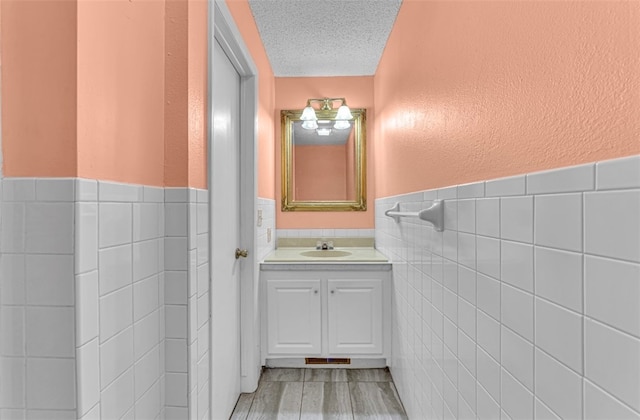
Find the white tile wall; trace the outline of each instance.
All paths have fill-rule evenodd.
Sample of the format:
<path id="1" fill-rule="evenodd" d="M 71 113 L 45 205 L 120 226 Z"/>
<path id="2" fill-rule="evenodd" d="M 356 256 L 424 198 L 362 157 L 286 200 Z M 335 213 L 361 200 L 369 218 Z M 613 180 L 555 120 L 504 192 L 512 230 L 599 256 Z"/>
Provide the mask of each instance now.
<path id="1" fill-rule="evenodd" d="M 0 275 L 1 279 L 0 318 L 0 411 L 0 418 L 46 418 L 50 415 L 58 415 L 62 418 L 76 418 L 75 292 L 74 269 L 74 219 L 75 179 L 44 180 L 11 178 L 2 180 L 2 194 L 0 228 Z"/>
<path id="2" fill-rule="evenodd" d="M 393 261 L 393 341 L 391 369 L 400 395 L 410 418 L 547 419 L 640 419 L 640 155 L 627 158 L 380 199 L 376 200 L 376 246 Z M 416 210 L 428 206 L 435 197 L 444 198 L 447 218 L 444 233 L 435 232 L 428 223 L 406 218 L 397 224 L 383 212 L 400 200 L 402 210 Z"/>
<path id="3" fill-rule="evenodd" d="M 208 340 L 209 320 L 209 222 L 208 190 L 180 188 L 168 188 L 165 192 L 165 220 L 164 229 L 166 236 L 164 249 L 166 277 L 164 285 L 165 329 L 165 340 L 163 348 L 163 368 L 166 372 L 165 413 L 166 418 L 201 419 L 207 411 L 209 401 L 198 398 L 199 393 L 209 393 L 209 344 Z M 198 353 L 198 348 L 204 349 Z"/>
<path id="4" fill-rule="evenodd" d="M 290 237 L 294 238 L 299 237 L 367 237 L 373 237 L 375 233 L 375 229 L 277 229 L 277 238 L 285 238 Z M 274 208 L 274 215 L 275 213 L 275 206 Z"/>
<path id="5" fill-rule="evenodd" d="M 97 221 L 77 219 L 77 229 L 97 242 L 97 264 L 93 267 L 86 267 L 90 275 L 94 269 L 98 279 L 98 323 L 97 334 L 99 366 L 99 398 L 91 400 L 79 416 L 87 415 L 98 406 L 103 419 L 113 416 L 134 416 L 136 412 L 153 413 L 150 418 L 155 418 L 162 410 L 162 402 L 145 396 L 146 392 L 163 385 L 164 369 L 159 356 L 164 346 L 164 305 L 160 303 L 164 288 L 164 189 L 144 186 L 97 181 L 97 194 L 85 191 L 86 199 L 81 205 L 97 207 Z M 91 320 L 94 315 L 91 305 L 84 299 L 79 302 L 78 310 L 88 313 Z M 85 274 L 77 276 L 77 283 L 85 281 L 88 295 L 93 287 Z M 92 367 L 78 363 L 83 371 Z M 95 203 L 91 201 L 91 197 L 98 199 Z M 150 403 L 155 401 L 155 406 L 150 408 Z"/>
<path id="6" fill-rule="evenodd" d="M 160 361 L 160 349 L 164 350 L 164 269 L 164 189 L 81 179 L 4 179 L 2 183 L 2 210 L 10 213 L 0 221 L 2 252 L 0 263 L 2 296 L 0 300 L 2 319 L 1 353 L 3 369 L 0 393 L 0 417 L 33 419 L 92 418 L 117 418 L 138 412 L 155 419 L 162 411 L 161 391 L 163 387 L 164 361 Z M 135 383 L 145 389 L 135 394 L 128 389 Z M 145 326 L 144 332 L 133 337 L 137 327 Z M 146 369 L 135 371 L 137 365 L 144 365 Z M 10 329 L 5 323 L 12 320 Z"/>

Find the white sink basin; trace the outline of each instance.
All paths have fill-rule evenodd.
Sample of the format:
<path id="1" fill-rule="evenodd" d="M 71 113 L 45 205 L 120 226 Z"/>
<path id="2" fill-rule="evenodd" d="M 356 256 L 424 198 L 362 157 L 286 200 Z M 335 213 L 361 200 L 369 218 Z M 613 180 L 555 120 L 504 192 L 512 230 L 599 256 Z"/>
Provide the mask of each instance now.
<path id="1" fill-rule="evenodd" d="M 348 251 L 336 250 L 312 250 L 310 251 L 301 252 L 300 255 L 308 257 L 334 258 L 337 257 L 344 257 L 352 255 L 352 253 Z"/>
<path id="2" fill-rule="evenodd" d="M 287 262 L 305 264 L 342 263 L 388 263 L 388 259 L 374 248 L 368 247 L 351 247 L 329 250 L 317 250 L 313 248 L 282 247 L 275 250 L 265 257 L 264 263 L 283 263 Z"/>

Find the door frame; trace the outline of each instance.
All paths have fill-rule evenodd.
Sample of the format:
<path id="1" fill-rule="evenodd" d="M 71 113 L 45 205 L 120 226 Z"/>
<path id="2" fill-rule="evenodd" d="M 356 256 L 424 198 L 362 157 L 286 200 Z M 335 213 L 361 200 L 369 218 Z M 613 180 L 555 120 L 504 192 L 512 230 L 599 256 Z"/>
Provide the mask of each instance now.
<path id="1" fill-rule="evenodd" d="M 207 135 L 208 151 L 212 150 L 211 143 L 213 136 L 213 111 L 212 78 L 214 39 L 218 41 L 240 76 L 240 174 L 240 213 L 239 217 L 241 246 L 249 251 L 249 255 L 240 267 L 240 371 L 241 392 L 253 392 L 257 387 L 261 367 L 260 358 L 260 334 L 258 290 L 259 266 L 256 258 L 257 230 L 255 224 L 255 219 L 257 212 L 257 125 L 258 103 L 258 72 L 247 47 L 224 0 L 208 0 L 208 54 Z M 208 184 L 210 187 L 214 170 L 208 157 Z M 212 249 L 214 239 L 209 233 L 209 249 Z M 209 187 L 209 198 L 210 209 L 213 198 Z M 209 280 L 214 268 L 210 266 Z M 211 321 L 210 328 L 214 327 Z"/>

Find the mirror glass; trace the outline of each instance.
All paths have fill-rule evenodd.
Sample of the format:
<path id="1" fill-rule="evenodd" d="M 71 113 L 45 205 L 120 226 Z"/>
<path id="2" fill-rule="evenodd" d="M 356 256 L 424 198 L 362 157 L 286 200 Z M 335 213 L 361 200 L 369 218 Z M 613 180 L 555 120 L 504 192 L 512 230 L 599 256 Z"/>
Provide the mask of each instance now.
<path id="1" fill-rule="evenodd" d="M 301 120 L 302 110 L 281 110 L 282 124 L 282 211 L 366 211 L 366 188 L 365 125 L 366 113 L 364 109 L 350 109 L 353 117 L 346 128 L 336 128 L 336 110 L 316 111 L 318 128 L 314 129 L 305 129 Z"/>

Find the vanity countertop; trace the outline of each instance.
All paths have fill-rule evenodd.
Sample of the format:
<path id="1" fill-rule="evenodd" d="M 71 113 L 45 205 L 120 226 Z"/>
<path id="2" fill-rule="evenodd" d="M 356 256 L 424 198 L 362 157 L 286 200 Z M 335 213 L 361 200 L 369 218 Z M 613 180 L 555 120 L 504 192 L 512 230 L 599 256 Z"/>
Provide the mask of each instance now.
<path id="1" fill-rule="evenodd" d="M 303 247 L 283 247 L 272 251 L 264 260 L 261 265 L 261 270 L 265 271 L 278 270 L 312 270 L 316 269 L 327 270 L 349 270 L 351 266 L 355 270 L 369 269 L 386 271 L 390 269 L 391 265 L 388 258 L 374 248 L 370 247 L 342 247 L 327 251 L 318 251 L 313 248 Z M 326 254 L 327 256 L 308 256 L 315 253 Z M 346 252 L 350 255 L 340 255 L 341 252 Z M 331 256 L 332 252 L 338 256 Z"/>

